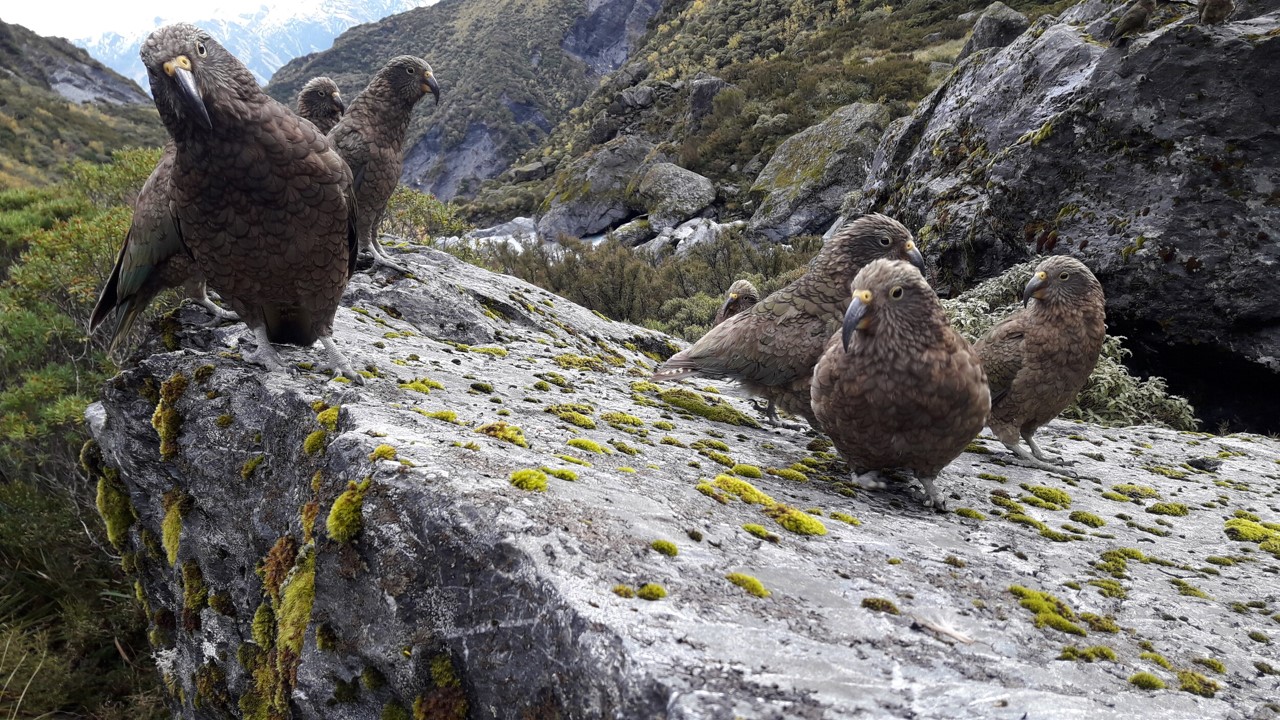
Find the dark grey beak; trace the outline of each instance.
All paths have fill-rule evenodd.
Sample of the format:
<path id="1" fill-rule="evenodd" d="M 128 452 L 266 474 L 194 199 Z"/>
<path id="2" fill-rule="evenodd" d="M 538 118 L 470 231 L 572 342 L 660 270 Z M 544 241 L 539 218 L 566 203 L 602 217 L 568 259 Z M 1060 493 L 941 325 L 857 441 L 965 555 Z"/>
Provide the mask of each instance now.
<path id="1" fill-rule="evenodd" d="M 345 113 L 346 107 L 340 96 L 335 94 L 332 99 L 340 115 Z"/>
<path id="2" fill-rule="evenodd" d="M 1039 299 L 1039 293 L 1048 286 L 1047 275 L 1044 271 L 1035 273 L 1024 289 L 1022 296 L 1022 303 L 1025 308 L 1032 297 Z"/>
<path id="3" fill-rule="evenodd" d="M 862 297 L 855 293 L 844 316 L 842 327 L 842 342 L 844 350 L 848 351 L 850 341 L 856 331 L 865 328 L 869 322 L 867 315 L 870 309 L 869 303 L 864 302 Z M 868 299 L 870 295 L 868 291 L 863 291 Z"/>
<path id="4" fill-rule="evenodd" d="M 922 275 L 926 275 L 926 265 L 925 260 L 922 254 L 915 245 L 914 241 L 908 241 L 906 245 L 906 251 L 909 262 L 915 266 L 920 271 Z"/>
<path id="5" fill-rule="evenodd" d="M 179 97 L 183 104 L 191 113 L 197 117 L 206 130 L 212 130 L 212 123 L 206 107 L 196 84 L 193 73 L 189 70 L 182 67 L 175 67 L 172 76 L 177 83 Z"/>
<path id="6" fill-rule="evenodd" d="M 425 81 L 428 88 L 434 97 L 436 105 L 438 105 L 440 100 L 441 92 L 439 84 L 432 73 L 428 73 Z"/>

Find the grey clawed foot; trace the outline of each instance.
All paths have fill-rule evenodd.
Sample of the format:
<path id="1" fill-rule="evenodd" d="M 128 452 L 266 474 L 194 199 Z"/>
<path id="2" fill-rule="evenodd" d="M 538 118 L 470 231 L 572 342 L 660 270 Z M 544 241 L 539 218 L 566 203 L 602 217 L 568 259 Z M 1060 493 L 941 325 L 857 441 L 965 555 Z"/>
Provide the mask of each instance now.
<path id="1" fill-rule="evenodd" d="M 353 384 L 363 386 L 366 378 L 356 372 L 346 357 L 335 344 L 330 336 L 321 336 L 320 341 L 328 353 L 333 364 L 335 373 L 333 378 L 344 377 L 350 380 Z"/>
<path id="2" fill-rule="evenodd" d="M 927 507 L 931 508 L 936 511 L 944 513 L 948 510 L 946 500 L 940 496 L 934 483 L 934 478 L 926 477 L 919 477 L 918 479 L 924 489 L 925 497 L 923 504 Z"/>
<path id="3" fill-rule="evenodd" d="M 1006 442 L 1005 445 L 1015 456 L 1014 462 L 1020 465 L 1053 473 L 1065 475 L 1074 478 L 1079 478 L 1077 473 L 1068 469 L 1063 465 L 1058 464 L 1041 459 L 1035 457 L 1020 445 L 1012 445 Z"/>
<path id="4" fill-rule="evenodd" d="M 1032 455 L 1037 459 L 1043 462 L 1054 463 L 1065 467 L 1075 465 L 1075 461 L 1069 461 L 1060 455 L 1055 453 L 1051 454 L 1043 451 L 1033 438 L 1024 436 L 1024 440 L 1031 449 Z"/>
<path id="5" fill-rule="evenodd" d="M 368 249 L 375 268 L 380 265 L 390 268 L 403 274 L 409 275 L 413 273 L 408 268 L 397 263 L 390 258 L 378 240 L 375 237 L 370 244 Z"/>

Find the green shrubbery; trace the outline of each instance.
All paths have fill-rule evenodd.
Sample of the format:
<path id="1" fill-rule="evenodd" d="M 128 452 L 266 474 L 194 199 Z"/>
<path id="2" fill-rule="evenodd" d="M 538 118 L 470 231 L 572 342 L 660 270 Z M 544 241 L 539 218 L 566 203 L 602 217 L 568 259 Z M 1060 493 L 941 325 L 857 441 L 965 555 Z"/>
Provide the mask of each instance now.
<path id="1" fill-rule="evenodd" d="M 103 352 L 104 342 L 86 337 L 86 320 L 132 217 L 124 202 L 135 194 L 158 159 L 158 149 L 115 152 L 111 165 L 79 163 L 68 169 L 63 184 L 35 190 L 11 190 L 0 193 L 0 348 L 0 556 L 5 578 L 0 594 L 0 645 L 7 647 L 0 660 L 0 677 L 12 679 L 0 696 L 0 715 L 24 718 L 65 711 L 101 718 L 160 718 L 164 714 L 144 632 L 147 623 L 119 566 L 105 551 L 105 534 L 94 508 L 95 487 L 78 467 L 78 455 L 85 438 L 83 412 L 113 368 Z"/>

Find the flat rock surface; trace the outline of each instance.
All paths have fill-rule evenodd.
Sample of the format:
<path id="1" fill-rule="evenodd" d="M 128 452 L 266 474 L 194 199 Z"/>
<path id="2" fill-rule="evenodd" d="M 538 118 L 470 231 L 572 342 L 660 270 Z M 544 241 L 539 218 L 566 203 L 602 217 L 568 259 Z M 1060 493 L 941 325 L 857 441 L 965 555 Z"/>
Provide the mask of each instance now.
<path id="1" fill-rule="evenodd" d="M 1042 445 L 1075 461 L 1080 480 L 1004 464 L 1011 455 L 983 436 L 945 472 L 938 485 L 955 513 L 932 514 L 904 487 L 875 492 L 850 487 L 844 467 L 817 433 L 754 428 L 754 411 L 721 383 L 658 387 L 645 384 L 650 367 L 676 347 L 658 333 L 607 320 L 535 287 L 425 250 L 398 255 L 420 278 L 357 275 L 337 316 L 335 339 L 370 377 L 362 388 L 329 380 L 320 348 L 281 350 L 297 372 L 266 374 L 234 357 L 234 340 L 252 341 L 243 325 L 203 330 L 190 309 L 164 349 L 109 382 L 88 420 L 108 465 L 116 468 L 138 517 L 121 542 L 157 625 L 157 652 L 179 717 L 243 716 L 264 684 L 275 683 L 294 718 L 372 718 L 391 708 L 436 707 L 440 717 L 681 718 L 1275 718 L 1280 617 L 1280 443 L 1255 435 L 1218 437 L 1146 427 L 1114 429 L 1057 421 L 1041 431 Z M 336 496 L 365 478 L 361 529 L 342 543 L 325 526 Z M 576 480 L 549 477 L 542 493 L 513 486 L 512 472 L 541 467 L 576 472 Z M 269 666 L 255 660 L 263 643 L 284 647 L 290 632 L 301 639 L 299 655 Z M 1057 618 L 1024 608 L 1013 587 L 1052 593 Z M 802 510 L 825 534 L 801 536 L 774 518 Z M 1111 648 L 1115 661 L 1059 659 L 1066 646 Z M 526 447 L 477 431 L 498 420 L 520 428 Z M 1178 689 L 1183 670 L 1201 674 L 1211 698 Z M 741 426 L 678 409 L 692 396 Z M 758 598 L 725 578 L 736 572 L 754 577 L 770 595 Z M 1146 692 L 1127 681 L 1136 672 L 1152 672 L 1169 688 Z M 620 596 L 652 582 L 666 590 L 661 600 Z M 179 422 L 167 460 L 151 420 L 171 429 Z M 314 557 L 314 602 L 299 592 Z M 194 566 L 214 602 L 191 593 Z M 277 619 L 252 627 L 262 605 L 275 606 Z M 674 543 L 675 557 L 653 550 L 655 539 Z M 1197 663 L 1220 660 L 1224 673 Z"/>

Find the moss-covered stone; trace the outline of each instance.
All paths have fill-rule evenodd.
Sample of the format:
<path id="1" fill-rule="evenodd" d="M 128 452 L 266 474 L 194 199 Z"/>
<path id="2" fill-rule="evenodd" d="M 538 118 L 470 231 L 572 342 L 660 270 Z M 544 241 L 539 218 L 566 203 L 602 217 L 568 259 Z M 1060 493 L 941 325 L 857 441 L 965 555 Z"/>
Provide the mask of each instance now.
<path id="1" fill-rule="evenodd" d="M 320 429 L 312 432 L 304 439 L 303 446 L 304 453 L 308 455 L 314 455 L 323 451 L 327 443 L 328 433 L 326 430 Z"/>
<path id="2" fill-rule="evenodd" d="M 152 417 L 151 422 L 158 435 L 160 442 L 160 456 L 162 460 L 172 459 L 178 452 L 177 440 L 180 433 L 183 419 L 176 409 L 176 404 L 188 387 L 188 378 L 180 372 L 176 372 L 161 385 L 158 402 Z"/>
<path id="3" fill-rule="evenodd" d="M 714 403 L 692 391 L 680 388 L 663 391 L 659 394 L 660 399 L 667 404 L 687 411 L 693 414 L 718 422 L 734 425 L 759 428 L 759 424 L 752 418 L 737 410 L 725 401 L 717 399 Z"/>
<path id="4" fill-rule="evenodd" d="M 955 510 L 955 514 L 965 518 L 981 521 L 986 520 L 986 516 L 976 510 L 970 508 L 962 507 Z"/>
<path id="5" fill-rule="evenodd" d="M 335 499 L 326 521 L 326 531 L 329 537 L 339 543 L 350 543 L 363 529 L 363 501 L 365 493 L 371 485 L 372 478 L 366 478 L 361 482 L 350 481 L 346 490 Z"/>
<path id="6" fill-rule="evenodd" d="M 247 459 L 243 464 L 240 471 L 241 479 L 248 480 L 265 459 L 265 455 L 257 454 Z"/>
<path id="7" fill-rule="evenodd" d="M 1098 528 L 1105 525 L 1105 521 L 1097 515 L 1084 511 L 1074 511 L 1068 516 L 1071 521 L 1093 528 Z"/>
<path id="8" fill-rule="evenodd" d="M 332 432 L 336 432 L 340 413 L 340 408 L 336 407 L 330 407 L 319 412 L 316 417 L 317 422 L 328 431 Z"/>
<path id="9" fill-rule="evenodd" d="M 821 521 L 800 510 L 780 504 L 776 504 L 771 507 L 766 508 L 765 513 L 775 520 L 782 527 L 796 534 L 810 536 L 819 536 L 827 534 L 827 529 Z"/>
<path id="10" fill-rule="evenodd" d="M 1146 512 L 1151 514 L 1171 516 L 1186 516 L 1189 511 L 1187 506 L 1181 503 L 1163 502 L 1157 502 L 1146 508 Z"/>
<path id="11" fill-rule="evenodd" d="M 1010 592 L 1020 599 L 1020 605 L 1032 613 L 1036 627 L 1048 627 L 1065 633 L 1082 636 L 1087 635 L 1086 631 L 1074 622 L 1078 618 L 1068 605 L 1051 594 L 1026 588 L 1018 585 L 1008 587 Z"/>
<path id="12" fill-rule="evenodd" d="M 772 497 L 760 491 L 751 484 L 738 478 L 723 474 L 718 476 L 710 483 L 713 487 L 718 488 L 738 497 L 745 502 L 758 505 L 773 506 L 775 502 Z"/>
<path id="13" fill-rule="evenodd" d="M 1220 686 L 1216 681 L 1211 680 L 1199 673 L 1189 670 L 1180 670 L 1176 673 L 1179 683 L 1179 690 L 1208 698 L 1214 697 Z"/>
<path id="14" fill-rule="evenodd" d="M 118 550 L 123 549 L 129 530 L 137 520 L 137 513 L 123 484 L 115 471 L 101 473 L 98 477 L 95 503 L 98 511 L 104 522 L 108 540 Z"/>
<path id="15" fill-rule="evenodd" d="M 1081 648 L 1073 645 L 1065 646 L 1057 659 L 1064 660 L 1082 661 L 1090 663 L 1103 660 L 1113 662 L 1117 661 L 1117 655 L 1113 649 L 1101 645 Z"/>
<path id="16" fill-rule="evenodd" d="M 165 512 L 161 527 L 161 543 L 167 560 L 170 567 L 176 565 L 179 551 L 184 517 L 192 504 L 191 498 L 175 490 L 170 490 L 162 498 L 162 506 Z"/>
<path id="17" fill-rule="evenodd" d="M 752 535 L 764 540 L 775 543 L 780 541 L 780 537 L 769 531 L 764 527 L 758 524 L 749 523 L 742 525 L 742 529 Z"/>
<path id="18" fill-rule="evenodd" d="M 624 584 L 617 584 L 611 590 L 612 592 L 620 597 L 629 599 L 635 597 L 635 590 L 629 586 Z"/>

